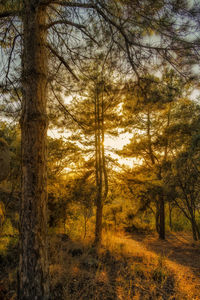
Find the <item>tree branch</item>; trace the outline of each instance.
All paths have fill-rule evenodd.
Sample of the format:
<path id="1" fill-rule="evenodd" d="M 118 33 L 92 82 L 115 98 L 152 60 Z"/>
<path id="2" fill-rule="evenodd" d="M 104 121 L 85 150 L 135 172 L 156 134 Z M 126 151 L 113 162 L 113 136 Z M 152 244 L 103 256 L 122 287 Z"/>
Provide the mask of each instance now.
<path id="1" fill-rule="evenodd" d="M 82 8 L 95 8 L 96 6 L 96 5 L 84 3 L 74 2 L 74 3 L 66 1 L 48 0 L 46 1 L 40 1 L 41 5 L 47 5 L 54 4 L 67 7 Z"/>
<path id="2" fill-rule="evenodd" d="M 66 114 L 67 113 L 73 120 L 74 121 L 83 129 L 85 129 L 81 123 L 69 112 L 65 106 L 59 99 L 55 93 L 53 87 L 51 83 L 50 86 L 51 84 L 51 88 L 55 98 Z"/>
<path id="3" fill-rule="evenodd" d="M 53 22 L 52 22 L 48 24 L 45 28 L 48 29 L 53 26 L 61 24 L 69 25 L 75 27 L 79 29 L 85 28 L 85 26 L 77 23 L 72 22 L 65 20 L 58 20 Z"/>
<path id="4" fill-rule="evenodd" d="M 16 16 L 20 14 L 20 11 L 16 10 L 12 10 L 14 11 L 6 11 L 0 12 L 0 19 L 3 18 L 9 17 Z"/>
<path id="5" fill-rule="evenodd" d="M 45 46 L 51 51 L 53 55 L 57 57 L 59 60 L 66 68 L 78 82 L 79 80 L 77 76 L 76 76 L 71 68 L 60 54 L 48 44 Z"/>

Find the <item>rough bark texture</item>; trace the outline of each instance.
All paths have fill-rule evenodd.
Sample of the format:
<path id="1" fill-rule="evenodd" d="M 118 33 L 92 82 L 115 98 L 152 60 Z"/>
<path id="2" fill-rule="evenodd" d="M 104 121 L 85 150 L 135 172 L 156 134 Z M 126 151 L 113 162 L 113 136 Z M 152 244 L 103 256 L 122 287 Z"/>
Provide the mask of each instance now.
<path id="1" fill-rule="evenodd" d="M 47 225 L 46 204 L 47 200 L 46 181 L 46 143 L 47 121 L 46 113 L 47 75 L 47 55 L 45 46 L 46 38 L 46 33 L 44 27 L 46 20 L 46 14 L 45 7 L 39 5 L 37 0 L 24 0 L 23 27 L 24 25 L 23 66 L 22 82 L 23 90 L 23 108 L 21 120 L 22 140 L 22 193 L 20 223 L 20 252 L 19 275 L 19 284 L 18 299 L 23 300 L 28 299 L 41 300 L 45 300 L 49 299 L 48 269 L 47 248 Z"/>

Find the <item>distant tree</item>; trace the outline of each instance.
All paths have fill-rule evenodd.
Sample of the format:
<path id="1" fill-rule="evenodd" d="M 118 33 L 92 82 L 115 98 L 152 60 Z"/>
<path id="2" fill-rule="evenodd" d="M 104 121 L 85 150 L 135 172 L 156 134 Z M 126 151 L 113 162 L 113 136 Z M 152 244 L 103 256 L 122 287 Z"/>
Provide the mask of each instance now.
<path id="1" fill-rule="evenodd" d="M 97 207 L 96 212 L 95 246 L 101 244 L 102 228 L 102 223 L 103 205 L 106 200 L 108 192 L 108 183 L 107 160 L 105 151 L 105 136 L 107 135 L 111 136 L 117 134 L 117 124 L 119 123 L 119 119 L 117 111 L 121 98 L 121 88 L 119 88 L 119 80 L 115 82 L 113 72 L 108 70 L 104 71 L 102 70 L 101 59 L 98 59 L 94 66 L 92 65 L 87 69 L 88 74 L 84 80 L 85 87 L 82 91 L 82 97 L 75 100 L 70 107 L 70 111 L 75 115 L 78 120 L 77 126 L 71 129 L 74 133 L 72 139 L 83 145 L 83 153 L 90 158 L 94 172 L 96 188 L 96 195 L 95 202 Z"/>
<path id="2" fill-rule="evenodd" d="M 166 188 L 171 196 L 171 202 L 177 207 L 178 207 L 191 224 L 192 231 L 194 240 L 200 239 L 200 229 L 197 220 L 197 215 L 199 214 L 200 196 L 199 169 L 199 106 L 193 102 L 186 101 L 182 106 L 181 114 L 179 109 L 179 115 L 181 115 L 181 121 L 173 127 L 171 129 L 171 133 L 174 137 L 176 131 L 177 141 L 177 150 L 171 158 L 169 162 L 165 167 L 165 171 L 164 180 Z"/>
<path id="3" fill-rule="evenodd" d="M 184 90 L 184 84 L 181 79 L 182 78 L 176 76 L 173 70 L 166 70 L 161 79 L 149 76 L 141 82 L 140 86 L 136 85 L 131 88 L 129 86 L 130 93 L 124 102 L 124 120 L 125 130 L 133 133 L 133 137 L 130 142 L 120 153 L 127 157 L 134 157 L 141 160 L 141 166 L 136 169 L 135 173 L 137 174 L 141 173 L 139 180 L 132 180 L 132 184 L 144 185 L 147 194 L 146 203 L 149 203 L 149 197 L 154 196 L 156 207 L 156 228 L 161 239 L 165 239 L 165 219 L 164 186 L 162 181 L 163 177 L 163 165 L 167 162 L 170 149 L 170 136 L 167 136 L 165 133 L 173 121 L 171 117 L 172 104 L 170 103 L 176 101 Z M 129 183 L 131 185 L 131 179 Z"/>

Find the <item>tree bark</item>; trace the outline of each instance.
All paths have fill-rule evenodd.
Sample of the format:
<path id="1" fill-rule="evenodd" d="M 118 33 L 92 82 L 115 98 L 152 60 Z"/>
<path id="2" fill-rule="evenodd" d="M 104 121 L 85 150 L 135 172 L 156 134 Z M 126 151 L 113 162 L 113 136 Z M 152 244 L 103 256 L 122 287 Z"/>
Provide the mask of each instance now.
<path id="1" fill-rule="evenodd" d="M 163 193 L 161 193 L 159 197 L 159 205 L 160 213 L 159 211 L 160 221 L 159 236 L 159 238 L 164 240 L 165 238 L 165 206 Z"/>
<path id="2" fill-rule="evenodd" d="M 156 229 L 159 235 L 160 240 L 161 239 L 165 239 L 165 206 L 164 202 L 163 191 L 161 195 L 158 195 L 158 204 L 156 208 Z M 151 116 L 149 107 L 148 106 L 147 117 L 147 132 L 148 144 L 149 156 L 153 167 L 154 165 L 155 167 L 155 157 L 153 152 L 151 136 Z M 158 180 L 160 180 L 162 179 L 161 174 L 161 172 L 160 171 L 157 175 Z M 167 147 L 166 150 L 167 152 Z"/>
<path id="3" fill-rule="evenodd" d="M 98 196 L 100 196 L 98 199 L 97 197 L 97 201 L 96 216 L 96 220 L 95 237 L 95 241 L 94 243 L 96 247 L 100 246 L 102 237 L 102 224 L 103 208 L 101 196 L 99 194 Z"/>
<path id="4" fill-rule="evenodd" d="M 46 34 L 45 30 L 46 20 L 46 8 L 38 4 L 39 1 L 31 0 L 24 0 L 23 23 L 24 32 L 23 59 L 23 72 L 22 76 L 23 96 L 23 103 L 21 120 L 22 142 L 22 193 L 20 219 L 20 243 L 19 284 L 18 299 L 23 300 L 33 299 L 36 300 L 49 300 L 48 264 L 47 251 L 47 216 L 46 207 L 47 201 L 46 178 L 46 144 L 47 122 L 46 110 L 47 90 L 47 55 L 45 46 L 46 42 Z"/>
<path id="5" fill-rule="evenodd" d="M 193 237 L 193 238 L 195 241 L 200 240 L 200 231 L 198 227 L 197 223 L 195 219 L 195 217 L 192 213 L 191 218 L 190 220 L 192 229 Z"/>
<path id="6" fill-rule="evenodd" d="M 160 217 L 159 213 L 160 215 L 159 203 L 157 198 L 156 203 L 156 207 L 155 220 L 156 230 L 159 235 L 160 229 Z"/>
<path id="7" fill-rule="evenodd" d="M 104 203 L 105 203 L 108 193 L 108 178 L 106 165 L 105 154 L 105 148 L 104 143 L 105 137 L 104 139 L 105 134 L 104 125 L 104 106 L 103 95 L 102 97 L 102 101 L 101 106 L 102 112 L 101 121 L 101 125 L 102 141 L 102 165 L 104 177 L 104 192 L 103 199 Z"/>
<path id="8" fill-rule="evenodd" d="M 94 243 L 97 247 L 101 244 L 102 232 L 102 215 L 103 211 L 102 196 L 102 168 L 101 141 L 101 129 L 100 114 L 100 110 L 99 95 L 97 90 L 96 105 L 96 112 L 97 136 L 97 143 L 96 148 L 97 162 L 96 169 L 97 167 L 96 173 L 97 171 L 97 178 L 96 187 L 97 191 L 96 204 L 96 222 L 95 235 L 95 239 Z"/>
<path id="9" fill-rule="evenodd" d="M 174 229 L 171 227 L 173 227 L 172 220 L 172 209 L 173 209 L 171 204 L 170 203 L 169 201 L 169 222 L 170 230 Z"/>
<path id="10" fill-rule="evenodd" d="M 197 235 L 196 228 L 194 220 L 191 220 L 192 232 L 194 241 L 195 241 L 199 240 L 197 239 Z"/>

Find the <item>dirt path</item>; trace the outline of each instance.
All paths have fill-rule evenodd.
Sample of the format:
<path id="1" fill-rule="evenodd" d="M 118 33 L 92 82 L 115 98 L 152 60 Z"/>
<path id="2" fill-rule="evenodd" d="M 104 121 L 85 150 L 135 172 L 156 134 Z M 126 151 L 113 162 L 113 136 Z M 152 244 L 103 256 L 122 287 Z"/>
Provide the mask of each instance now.
<path id="1" fill-rule="evenodd" d="M 123 243 L 127 244 L 130 249 L 134 249 L 134 252 L 142 252 L 146 255 L 155 257 L 161 255 L 163 256 L 166 264 L 168 268 L 174 272 L 178 282 L 179 287 L 184 293 L 188 295 L 188 300 L 200 300 L 200 244 L 192 242 L 191 237 L 186 234 L 179 235 L 173 234 L 168 235 L 166 241 L 159 240 L 156 236 L 151 235 L 147 235 L 131 234 L 123 238 Z"/>

